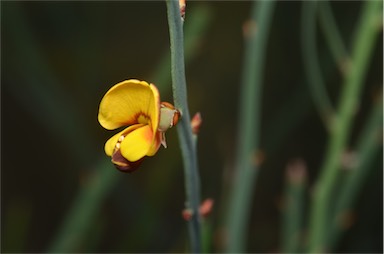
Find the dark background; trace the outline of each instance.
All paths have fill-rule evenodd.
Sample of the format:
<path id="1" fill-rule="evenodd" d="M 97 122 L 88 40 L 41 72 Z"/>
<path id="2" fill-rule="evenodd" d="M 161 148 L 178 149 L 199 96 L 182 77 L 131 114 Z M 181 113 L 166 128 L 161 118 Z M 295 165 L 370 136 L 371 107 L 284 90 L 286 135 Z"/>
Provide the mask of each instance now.
<path id="1" fill-rule="evenodd" d="M 187 242 L 186 224 L 180 215 L 184 205 L 184 182 L 181 157 L 175 129 L 167 132 L 168 148 L 159 150 L 156 156 L 146 159 L 139 170 L 132 174 L 123 174 L 114 169 L 103 152 L 104 143 L 114 132 L 104 130 L 97 122 L 98 105 L 103 95 L 111 86 L 125 79 L 136 78 L 155 83 L 161 91 L 162 100 L 171 101 L 171 83 L 158 83 L 154 75 L 164 56 L 169 56 L 169 37 L 165 2 L 6 2 L 1 3 L 1 244 L 2 252 L 46 252 L 65 221 L 65 216 L 96 170 L 105 164 L 109 169 L 107 184 L 84 237 L 74 251 L 81 252 L 184 252 Z M 265 153 L 265 159 L 258 176 L 249 226 L 248 252 L 279 252 L 281 245 L 281 214 L 286 164 L 299 157 L 306 161 L 308 171 L 308 198 L 323 158 L 328 134 L 314 106 L 306 82 L 301 53 L 300 28 L 301 2 L 277 2 L 268 42 L 262 100 L 261 147 Z M 195 10 L 204 10 L 209 18 L 203 30 L 195 35 L 199 38 L 186 65 L 189 104 L 191 113 L 201 112 L 204 121 L 198 139 L 198 152 L 203 199 L 211 197 L 215 200 L 214 210 L 207 220 L 212 228 L 211 251 L 221 251 L 223 242 L 222 232 L 235 151 L 237 133 L 242 130 L 238 123 L 239 90 L 244 48 L 242 27 L 250 14 L 251 2 L 214 2 L 192 1 L 187 3 L 186 27 Z M 383 223 L 382 166 L 382 147 L 380 156 L 376 156 L 375 166 L 357 197 L 354 222 L 334 251 L 353 252 L 382 252 Z M 371 108 L 373 95 L 382 93 L 382 36 L 381 32 L 369 67 L 350 143 L 353 144 Z M 343 80 L 318 27 L 318 50 L 323 73 L 332 102 L 336 105 Z M 361 8 L 361 1 L 347 2 L 332 2 L 331 6 L 346 46 L 350 49 L 354 30 Z"/>

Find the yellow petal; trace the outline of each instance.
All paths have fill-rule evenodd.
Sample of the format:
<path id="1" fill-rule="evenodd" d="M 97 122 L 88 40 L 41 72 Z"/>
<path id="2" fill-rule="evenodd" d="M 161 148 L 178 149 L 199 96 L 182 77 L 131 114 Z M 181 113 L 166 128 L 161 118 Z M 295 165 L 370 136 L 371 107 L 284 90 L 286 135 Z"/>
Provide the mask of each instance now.
<path id="1" fill-rule="evenodd" d="M 129 161 L 134 162 L 142 158 L 147 155 L 151 148 L 154 140 L 154 136 L 152 130 L 149 125 L 145 125 L 138 128 L 127 134 L 124 139 L 121 143 L 120 148 L 122 155 Z"/>
<path id="2" fill-rule="evenodd" d="M 104 151 L 105 149 L 105 153 L 109 156 L 112 156 L 114 150 L 119 139 L 122 135 L 126 136 L 126 135 L 134 130 L 143 126 L 145 125 L 141 124 L 137 124 L 129 127 L 111 137 L 105 144 Z"/>
<path id="3" fill-rule="evenodd" d="M 160 95 L 158 90 L 156 86 L 152 84 L 150 84 L 150 88 L 154 97 L 154 98 L 151 104 L 151 109 L 147 111 L 151 112 L 149 114 L 149 115 L 151 119 L 151 123 L 152 132 L 155 133 L 157 132 L 158 127 L 160 119 Z"/>
<path id="4" fill-rule="evenodd" d="M 148 82 L 131 79 L 119 83 L 112 87 L 104 96 L 100 104 L 98 118 L 101 125 L 105 128 L 110 130 L 125 126 L 139 123 L 146 124 L 150 124 L 154 133 L 157 129 L 159 120 L 160 104 L 160 97 L 157 88 L 152 84 L 146 83 Z"/>
<path id="5" fill-rule="evenodd" d="M 160 132 L 157 132 L 154 138 L 152 145 L 147 154 L 147 156 L 151 156 L 155 155 L 158 150 L 160 147 L 162 139 L 162 134 L 164 133 Z"/>

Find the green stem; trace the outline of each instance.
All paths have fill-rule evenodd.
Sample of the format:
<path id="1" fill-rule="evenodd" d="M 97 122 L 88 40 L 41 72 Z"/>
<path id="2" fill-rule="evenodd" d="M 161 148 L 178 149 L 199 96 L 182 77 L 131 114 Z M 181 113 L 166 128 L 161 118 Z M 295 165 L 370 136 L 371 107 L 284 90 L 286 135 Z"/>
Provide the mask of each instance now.
<path id="1" fill-rule="evenodd" d="M 302 45 L 302 55 L 304 63 L 304 66 L 307 76 L 309 88 L 316 107 L 324 123 L 329 130 L 332 126 L 332 121 L 335 114 L 326 90 L 326 86 L 321 73 L 317 52 L 316 45 L 316 7 L 317 3 L 313 1 L 302 2 L 302 31 L 301 35 Z"/>
<path id="2" fill-rule="evenodd" d="M 370 172 L 379 168 L 372 165 L 376 156 L 379 152 L 381 145 L 380 138 L 383 128 L 383 102 L 381 97 L 378 103 L 376 103 L 361 134 L 357 143 L 356 149 L 357 163 L 356 167 L 349 169 L 351 172 L 345 172 L 345 181 L 341 188 L 336 207 L 333 220 L 331 234 L 329 234 L 330 247 L 334 246 L 340 238 L 341 234 L 345 229 L 343 223 L 343 219 L 353 207 L 354 202 L 357 198 L 359 191 L 365 182 Z"/>
<path id="3" fill-rule="evenodd" d="M 135 235 L 137 238 L 136 245 L 141 246 L 148 241 L 147 234 L 162 223 L 158 209 L 161 210 L 168 204 L 163 199 L 171 194 L 173 186 L 169 183 L 175 179 L 175 168 L 180 163 L 181 159 L 171 157 L 175 156 L 169 153 L 158 159 L 157 164 L 162 165 L 167 164 L 167 168 L 158 171 L 154 171 L 149 183 L 148 195 L 152 199 L 149 201 L 157 210 L 149 209 L 140 214 L 131 226 L 135 229 Z M 196 48 L 198 44 L 204 37 L 210 25 L 214 11 L 209 5 L 198 5 L 193 7 L 188 14 L 188 21 L 185 25 L 184 29 L 185 55 L 185 63 L 188 64 L 196 55 Z M 171 82 L 171 73 L 170 75 L 171 63 L 168 49 L 166 53 L 161 59 L 151 79 L 155 85 L 157 83 L 161 96 L 172 91 L 169 85 Z M 127 233 L 121 237 L 132 237 L 132 233 L 129 229 Z M 168 179 L 167 181 L 158 181 L 159 178 Z M 122 241 L 125 245 L 130 243 Z M 184 239 L 182 235 L 180 235 L 180 239 Z"/>
<path id="4" fill-rule="evenodd" d="M 182 115 L 181 121 L 177 126 L 184 164 L 184 168 L 186 195 L 186 208 L 192 212 L 192 218 L 188 221 L 189 230 L 192 252 L 196 253 L 201 251 L 201 241 L 200 216 L 198 210 L 200 202 L 200 186 L 198 168 L 196 148 L 191 128 L 187 99 L 187 89 L 185 77 L 184 56 L 184 43 L 182 21 L 180 16 L 179 3 L 177 0 L 166 0 L 170 36 L 171 56 L 172 84 L 175 107 L 181 111 Z"/>
<path id="5" fill-rule="evenodd" d="M 110 160 L 104 159 L 98 165 L 93 174 L 88 180 L 80 192 L 65 219 L 60 230 L 53 240 L 49 248 L 49 253 L 66 252 L 74 251 L 79 247 L 83 240 L 85 234 L 92 224 L 97 214 L 96 212 L 99 208 L 101 203 L 115 184 L 119 179 L 114 168 L 111 164 Z"/>
<path id="6" fill-rule="evenodd" d="M 296 160 L 287 167 L 286 176 L 285 203 L 283 214 L 282 246 L 282 251 L 285 253 L 296 253 L 300 252 L 300 244 L 302 229 L 304 210 L 304 203 L 306 180 L 306 167 L 303 161 L 299 160 Z"/>
<path id="7" fill-rule="evenodd" d="M 256 150 L 259 145 L 259 130 L 261 99 L 261 92 L 264 69 L 264 61 L 267 43 L 269 28 L 271 22 L 275 1 L 261 1 L 253 3 L 252 12 L 252 21 L 257 23 L 251 26 L 250 37 L 246 42 L 246 48 L 244 57 L 241 98 L 239 126 L 239 137 L 235 170 L 236 170 L 234 183 L 229 201 L 229 210 L 227 216 L 228 238 L 227 252 L 241 252 L 245 251 L 246 227 L 248 224 L 254 186 L 257 174 L 256 166 L 252 161 L 252 157 L 256 154 Z"/>
<path id="8" fill-rule="evenodd" d="M 332 55 L 334 58 L 340 69 L 344 74 L 347 69 L 346 66 L 348 58 L 349 58 L 347 50 L 343 42 L 334 17 L 331 9 L 329 1 L 319 1 L 319 18 L 320 24 L 325 36 L 325 38 L 330 48 Z"/>
<path id="9" fill-rule="evenodd" d="M 207 32 L 214 12 L 212 6 L 206 5 L 198 5 L 191 8 L 191 12 L 188 13 L 188 21 L 185 25 L 184 32 L 184 45 L 185 63 L 189 63 L 192 58 L 196 56 L 196 49 L 200 43 L 202 39 Z M 159 62 L 155 71 L 153 75 L 151 75 L 151 82 L 156 83 L 161 95 L 170 91 L 168 84 L 170 83 L 171 76 L 170 71 L 171 61 L 168 49 Z"/>
<path id="10" fill-rule="evenodd" d="M 329 143 L 327 148 L 324 162 L 321 168 L 321 174 L 316 186 L 313 198 L 313 203 L 310 220 L 309 237 L 309 252 L 318 252 L 327 251 L 327 247 L 326 238 L 330 212 L 329 207 L 332 201 L 332 194 L 337 183 L 337 177 L 339 173 L 340 160 L 341 156 L 344 151 L 351 130 L 353 117 L 358 105 L 362 87 L 369 61 L 379 30 L 377 24 L 378 16 L 381 6 L 382 1 L 365 1 L 360 21 L 358 25 L 352 53 L 352 63 L 344 84 L 339 106 L 338 115 L 332 130 Z"/>
<path id="11" fill-rule="evenodd" d="M 61 81 L 55 74 L 47 60 L 43 57 L 44 53 L 30 25 L 23 14 L 23 9 L 20 2 L 8 2 L 6 8 L 6 12 L 4 16 L 5 22 L 13 24 L 15 29 L 10 29 L 4 30 L 9 41 L 15 48 L 15 58 L 24 60 L 20 62 L 13 68 L 23 70 L 24 75 L 20 75 L 20 82 L 16 85 L 6 85 L 4 86 L 21 106 L 49 133 L 65 145 L 77 162 L 87 164 L 89 160 L 95 156 L 95 147 L 94 138 L 90 136 L 82 117 L 79 113 L 78 108 L 80 104 L 73 103 L 67 103 L 72 100 L 71 95 L 64 89 L 65 85 Z M 9 79 L 9 84 L 12 84 L 14 72 L 3 76 L 4 79 Z M 78 146 L 79 142 L 82 146 Z"/>
<path id="12" fill-rule="evenodd" d="M 22 10 L 18 3 L 12 3 L 7 7 L 8 21 L 13 23 L 17 29 L 11 29 L 10 38 L 14 37 L 15 45 L 17 49 L 19 59 L 29 59 L 20 63 L 20 68 L 26 71 L 28 79 L 20 83 L 20 86 L 9 86 L 10 92 L 24 109 L 30 112 L 46 131 L 51 132 L 68 146 L 72 156 L 76 156 L 76 163 L 89 166 L 90 159 L 95 157 L 93 137 L 89 135 L 86 126 L 82 124 L 81 117 L 78 110 L 69 103 L 70 99 L 62 89 L 63 85 L 54 74 L 46 60 L 42 55 L 39 46 L 22 14 Z M 106 158 L 97 165 L 92 177 L 80 189 L 77 198 L 60 226 L 58 233 L 53 235 L 48 252 L 72 252 L 78 247 L 96 215 L 102 201 L 112 187 L 118 180 L 115 170 L 111 169 L 110 161 Z M 76 170 L 75 166 L 67 170 Z"/>

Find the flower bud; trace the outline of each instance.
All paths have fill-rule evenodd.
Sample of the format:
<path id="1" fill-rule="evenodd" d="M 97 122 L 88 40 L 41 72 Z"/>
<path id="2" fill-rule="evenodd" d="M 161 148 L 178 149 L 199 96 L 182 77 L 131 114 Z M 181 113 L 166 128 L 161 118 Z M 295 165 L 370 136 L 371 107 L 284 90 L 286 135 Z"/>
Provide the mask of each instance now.
<path id="1" fill-rule="evenodd" d="M 162 132 L 166 131 L 170 128 L 177 124 L 179 119 L 181 115 L 180 111 L 176 109 L 173 105 L 167 102 L 163 102 L 161 103 L 160 114 L 160 118 L 158 130 Z"/>

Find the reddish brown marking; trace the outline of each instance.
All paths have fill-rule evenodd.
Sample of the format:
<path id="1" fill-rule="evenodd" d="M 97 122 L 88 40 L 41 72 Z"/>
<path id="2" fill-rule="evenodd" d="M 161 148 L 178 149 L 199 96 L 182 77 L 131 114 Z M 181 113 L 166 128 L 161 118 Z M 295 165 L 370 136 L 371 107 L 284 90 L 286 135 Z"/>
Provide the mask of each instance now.
<path id="1" fill-rule="evenodd" d="M 119 171 L 126 173 L 131 173 L 137 169 L 141 164 L 145 157 L 142 158 L 137 161 L 133 162 L 129 161 L 125 158 L 122 155 L 119 148 L 113 153 L 111 161 Z"/>

